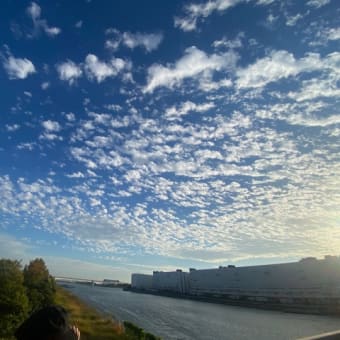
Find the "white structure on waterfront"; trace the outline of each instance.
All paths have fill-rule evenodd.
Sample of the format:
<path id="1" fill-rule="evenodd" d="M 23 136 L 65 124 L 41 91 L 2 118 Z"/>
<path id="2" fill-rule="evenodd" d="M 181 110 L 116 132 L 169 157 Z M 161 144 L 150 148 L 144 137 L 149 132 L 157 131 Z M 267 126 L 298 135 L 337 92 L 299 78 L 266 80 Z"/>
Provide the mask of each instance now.
<path id="1" fill-rule="evenodd" d="M 304 303 L 325 301 L 334 298 L 340 299 L 340 258 L 333 256 L 327 256 L 323 259 L 309 258 L 302 259 L 298 262 L 255 266 L 237 267 L 230 265 L 226 267 L 199 270 L 191 269 L 189 273 L 178 270 L 174 272 L 153 271 L 153 275 L 132 274 L 132 288 L 172 292 L 201 296 L 232 299 L 241 299 L 245 298 L 250 301 L 268 301 L 278 303 Z"/>
<path id="2" fill-rule="evenodd" d="M 174 292 L 178 293 L 185 294 L 189 293 L 188 278 L 188 273 L 178 269 L 174 272 L 170 272 L 154 271 L 153 274 L 153 289 L 163 291 Z"/>
<path id="3" fill-rule="evenodd" d="M 135 289 L 147 290 L 151 290 L 152 289 L 153 277 L 152 275 L 142 274 L 132 274 L 131 279 L 131 287 Z"/>
<path id="4" fill-rule="evenodd" d="M 216 269 L 196 270 L 191 270 L 189 276 L 189 290 L 191 295 L 204 295 L 227 296 L 233 298 L 239 298 L 243 296 L 252 297 L 256 300 L 263 301 L 273 298 L 282 299 L 282 302 L 292 302 L 294 298 L 327 298 L 336 296 L 340 298 L 340 258 L 328 256 L 322 260 L 318 260 L 314 258 L 309 258 L 303 259 L 298 262 L 278 264 L 254 266 L 242 267 L 229 266 Z"/>

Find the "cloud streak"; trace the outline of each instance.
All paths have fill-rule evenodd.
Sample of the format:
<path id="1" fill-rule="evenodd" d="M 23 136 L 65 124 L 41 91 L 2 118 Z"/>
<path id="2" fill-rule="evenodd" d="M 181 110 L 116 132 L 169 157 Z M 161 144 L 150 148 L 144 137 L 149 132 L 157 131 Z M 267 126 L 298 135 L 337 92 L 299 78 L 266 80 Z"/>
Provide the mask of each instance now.
<path id="1" fill-rule="evenodd" d="M 224 54 L 213 54 L 209 55 L 194 46 L 193 46 L 186 49 L 184 55 L 173 65 L 169 66 L 165 66 L 158 64 L 154 64 L 148 68 L 147 83 L 143 90 L 144 93 L 152 93 L 157 88 L 162 87 L 173 88 L 182 84 L 183 81 L 188 78 L 194 78 L 202 75 L 207 78 L 211 78 L 214 72 L 233 68 L 237 60 L 237 56 L 234 52 L 230 51 Z"/>
<path id="2" fill-rule="evenodd" d="M 248 0 L 214 0 L 203 3 L 190 3 L 184 6 L 183 10 L 185 14 L 182 16 L 176 16 L 174 19 L 174 26 L 186 32 L 192 31 L 197 29 L 197 24 L 204 21 L 204 20 L 215 12 L 222 13 L 240 4 L 251 2 Z M 255 5 L 267 5 L 271 4 L 274 0 L 258 0 L 254 1 Z M 329 2 L 329 0 L 310 0 L 311 6 L 315 3 L 321 4 L 323 2 Z"/>
<path id="3" fill-rule="evenodd" d="M 300 73 L 305 72 L 310 72 L 321 69 L 323 65 L 319 55 L 312 53 L 298 60 L 290 53 L 286 51 L 274 51 L 268 56 L 258 60 L 253 64 L 243 69 L 239 69 L 237 72 L 237 86 L 240 88 L 254 88 L 266 86 L 267 84 L 286 78 L 296 76 Z"/>

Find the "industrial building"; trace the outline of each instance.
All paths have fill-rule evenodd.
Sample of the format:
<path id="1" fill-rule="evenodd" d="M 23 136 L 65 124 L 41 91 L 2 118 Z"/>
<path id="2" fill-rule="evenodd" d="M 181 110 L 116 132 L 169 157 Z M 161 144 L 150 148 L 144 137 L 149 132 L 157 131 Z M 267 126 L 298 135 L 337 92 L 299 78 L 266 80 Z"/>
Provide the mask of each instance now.
<path id="1" fill-rule="evenodd" d="M 183 294 L 187 294 L 189 291 L 189 282 L 188 278 L 189 274 L 178 269 L 174 272 L 170 272 L 154 271 L 153 274 L 153 289 L 162 291 L 175 292 Z"/>
<path id="2" fill-rule="evenodd" d="M 132 274 L 131 279 L 131 287 L 134 289 L 147 290 L 151 290 L 153 285 L 153 277 L 152 275 L 142 274 Z"/>
<path id="3" fill-rule="evenodd" d="M 289 263 L 266 265 L 242 267 L 229 266 L 216 269 L 198 270 L 191 270 L 189 276 L 189 286 L 190 294 L 195 295 L 204 295 L 227 296 L 233 298 L 238 298 L 246 296 L 265 301 L 273 298 L 282 300 L 282 302 L 294 302 L 296 298 L 330 298 L 336 296 L 340 297 L 340 258 L 327 256 L 324 260 L 318 260 L 314 258 L 307 258 L 294 263 Z"/>
<path id="4" fill-rule="evenodd" d="M 327 256 L 321 260 L 311 257 L 303 259 L 297 262 L 265 265 L 238 267 L 232 265 L 211 269 L 198 270 L 191 268 L 189 273 L 178 270 L 174 272 L 153 271 L 153 275 L 132 274 L 132 288 L 148 290 L 159 292 L 173 292 L 199 298 L 207 298 L 225 302 L 232 301 L 238 301 L 276 305 L 297 306 L 328 306 L 340 312 L 340 257 Z"/>

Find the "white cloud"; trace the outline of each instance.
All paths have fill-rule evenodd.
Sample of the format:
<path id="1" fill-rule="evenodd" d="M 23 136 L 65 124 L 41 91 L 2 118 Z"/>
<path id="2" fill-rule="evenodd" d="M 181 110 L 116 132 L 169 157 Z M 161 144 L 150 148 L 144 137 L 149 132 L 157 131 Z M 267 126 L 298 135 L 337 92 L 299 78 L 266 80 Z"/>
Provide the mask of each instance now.
<path id="1" fill-rule="evenodd" d="M 265 106 L 262 109 L 256 110 L 256 117 L 263 119 L 270 119 L 274 121 L 284 121 L 291 125 L 299 125 L 305 127 L 332 127 L 332 126 L 340 123 L 340 116 L 335 114 L 328 113 L 327 106 L 322 102 L 310 101 L 309 103 L 308 99 L 314 99 L 314 95 L 309 98 L 307 98 L 302 101 L 298 101 L 294 103 L 285 103 Z"/>
<path id="2" fill-rule="evenodd" d="M 61 29 L 56 27 L 45 27 L 45 33 L 50 36 L 54 36 L 59 34 L 60 32 L 61 34 Z"/>
<path id="3" fill-rule="evenodd" d="M 7 73 L 10 79 L 23 79 L 27 78 L 30 74 L 32 74 L 36 72 L 36 70 L 33 64 L 29 59 L 25 58 L 14 58 L 13 56 L 9 56 L 8 58 L 4 60 L 3 65 L 3 66 Z"/>
<path id="4" fill-rule="evenodd" d="M 294 16 L 288 16 L 286 21 L 286 25 L 289 26 L 295 26 L 296 23 L 303 18 L 303 17 L 304 16 L 299 13 Z"/>
<path id="5" fill-rule="evenodd" d="M 70 122 L 74 122 L 76 118 L 75 119 L 75 114 L 71 112 L 67 114 L 66 115 L 66 119 Z"/>
<path id="6" fill-rule="evenodd" d="M 16 124 L 10 125 L 6 124 L 6 126 L 5 126 L 7 131 L 9 132 L 13 132 L 19 129 L 20 127 L 20 125 Z"/>
<path id="7" fill-rule="evenodd" d="M 150 52 L 156 49 L 159 45 L 163 39 L 163 35 L 161 34 L 151 34 L 135 33 L 135 34 L 127 32 L 123 32 L 123 44 L 131 49 L 135 49 L 134 48 L 139 46 L 144 47 L 147 52 Z"/>
<path id="8" fill-rule="evenodd" d="M 214 54 L 208 55 L 194 46 L 193 47 L 187 48 L 183 57 L 176 62 L 173 66 L 169 65 L 165 66 L 158 64 L 153 65 L 148 69 L 147 84 L 142 91 L 145 93 L 149 93 L 154 91 L 158 87 L 165 87 L 172 88 L 181 84 L 184 79 L 191 77 L 197 77 L 201 75 L 205 78 L 210 78 L 215 71 L 219 71 L 225 69 L 229 69 L 233 68 L 237 60 L 237 56 L 234 52 L 230 51 L 224 54 Z"/>
<path id="9" fill-rule="evenodd" d="M 61 127 L 59 123 L 55 121 L 47 120 L 42 122 L 42 125 L 47 131 L 52 132 L 57 132 L 61 130 Z"/>
<path id="10" fill-rule="evenodd" d="M 319 54 L 311 53 L 300 59 L 295 59 L 294 55 L 286 51 L 282 50 L 280 51 L 274 51 L 268 56 L 258 60 L 254 64 L 242 69 L 238 69 L 236 73 L 237 77 L 237 86 L 240 88 L 255 88 L 262 87 L 271 82 L 274 82 L 284 78 L 295 76 L 302 72 L 307 72 L 317 70 L 323 66 Z"/>
<path id="11" fill-rule="evenodd" d="M 44 90 L 48 89 L 50 86 L 50 82 L 44 82 L 41 84 L 41 88 Z"/>
<path id="12" fill-rule="evenodd" d="M 185 17 L 175 17 L 174 22 L 175 27 L 178 27 L 184 31 L 191 31 L 196 29 L 198 19 L 202 20 L 210 15 L 214 12 L 222 12 L 242 2 L 244 2 L 247 0 L 213 0 L 208 2 L 202 3 L 193 3 L 189 4 L 184 7 Z"/>
<path id="13" fill-rule="evenodd" d="M 118 38 L 114 39 L 110 39 L 106 40 L 105 45 L 105 47 L 114 51 L 116 51 L 119 47 L 121 43 L 121 40 Z"/>
<path id="14" fill-rule="evenodd" d="M 269 12 L 265 19 L 261 24 L 266 28 L 270 30 L 276 29 L 275 28 L 278 24 L 278 23 L 280 16 L 278 15 L 274 15 L 273 12 Z"/>
<path id="15" fill-rule="evenodd" d="M 209 92 L 210 91 L 219 89 L 225 87 L 223 88 L 227 88 L 232 87 L 233 83 L 230 79 L 225 78 L 218 81 L 214 81 L 208 78 L 203 78 L 205 77 L 201 78 L 199 84 L 199 88 L 203 91 Z"/>
<path id="16" fill-rule="evenodd" d="M 131 248 L 152 253 L 185 258 L 196 257 L 203 260 L 218 261 L 225 258 L 249 257 L 269 254 L 268 247 L 276 248 L 284 243 L 288 254 L 296 254 L 295 245 L 299 245 L 299 252 L 311 251 L 312 247 L 326 249 L 338 249 L 338 241 L 330 246 L 324 236 L 325 224 L 330 235 L 335 235 L 336 227 L 334 221 L 338 202 L 329 202 L 328 197 L 332 197 L 338 172 L 335 164 L 325 160 L 333 155 L 327 151 L 327 143 L 317 143 L 319 133 L 310 134 L 301 129 L 297 140 L 292 133 L 281 133 L 272 128 L 265 127 L 253 114 L 254 108 L 242 97 L 247 113 L 199 115 L 197 122 L 186 120 L 185 124 L 173 122 L 167 124 L 160 115 L 146 118 L 137 116 L 128 132 L 122 136 L 116 132 L 128 123 L 127 116 L 114 118 L 120 123 L 110 124 L 110 115 L 91 113 L 88 121 L 77 122 L 82 130 L 85 125 L 89 128 L 82 138 L 81 148 L 75 147 L 70 150 L 73 157 L 80 162 L 79 172 L 86 175 L 86 181 L 76 172 L 70 175 L 79 176 L 78 184 L 65 193 L 61 192 L 57 195 L 49 194 L 37 184 L 23 187 L 19 190 L 0 189 L 0 206 L 16 211 L 30 211 L 33 217 L 46 221 L 43 227 L 81 242 L 86 252 L 121 252 L 117 248 L 124 244 L 122 248 L 130 254 Z M 300 117 L 304 126 L 325 127 L 325 131 L 338 121 L 334 118 L 325 116 L 325 121 L 319 116 L 294 117 L 297 124 Z M 141 192 L 146 196 L 144 209 L 126 205 L 126 200 L 134 199 L 134 193 Z M 185 103 L 174 106 L 183 116 L 196 106 L 205 111 L 204 103 Z M 118 167 L 120 172 L 110 171 L 114 176 L 109 179 L 102 176 L 102 169 L 113 170 Z M 89 173 L 85 168 L 96 168 L 99 176 L 87 179 Z M 165 200 L 167 209 L 149 208 Z M 281 111 L 283 116 L 294 111 L 292 107 L 283 107 Z M 192 211 L 187 219 L 182 212 L 187 206 Z M 309 142 L 315 149 L 315 154 L 307 151 Z M 312 237 L 308 231 L 315 223 L 316 227 Z M 110 195 L 109 204 L 100 195 Z M 38 209 L 37 203 L 39 199 L 45 208 Z M 262 247 L 252 246 L 254 242 L 260 242 Z M 122 142 L 118 149 L 115 137 Z M 38 196 L 41 191 L 46 195 L 43 199 Z M 89 141 L 92 147 L 82 146 Z M 300 241 L 306 234 L 308 241 Z M 238 179 L 227 177 L 241 175 Z M 296 111 L 303 112 L 301 105 Z M 268 104 L 268 109 L 273 110 L 272 105 Z M 115 233 L 114 240 L 109 237 Z M 319 223 L 323 219 L 322 228 Z"/>
<path id="17" fill-rule="evenodd" d="M 121 111 L 122 109 L 122 107 L 120 105 L 116 104 L 109 104 L 105 105 L 105 108 L 109 110 L 117 111 Z"/>
<path id="18" fill-rule="evenodd" d="M 340 115 L 333 115 L 325 118 L 315 117 L 309 117 L 305 115 L 299 114 L 295 114 L 297 115 L 291 115 L 285 118 L 290 124 L 294 125 L 298 125 L 312 127 L 326 127 L 332 125 L 340 124 Z"/>
<path id="19" fill-rule="evenodd" d="M 196 104 L 190 101 L 186 101 L 179 106 L 181 107 L 176 108 L 176 106 L 173 106 L 167 109 L 165 113 L 165 117 L 169 120 L 172 120 L 177 119 L 181 116 L 188 114 L 190 112 L 197 112 L 199 113 L 207 111 L 215 107 L 215 103 L 209 102 L 201 104 Z"/>
<path id="20" fill-rule="evenodd" d="M 77 28 L 81 28 L 83 24 L 83 22 L 84 21 L 80 20 L 79 21 L 75 23 L 75 27 Z"/>
<path id="21" fill-rule="evenodd" d="M 174 26 L 179 28 L 184 31 L 192 31 L 196 29 L 198 21 L 203 21 L 214 12 L 223 12 L 241 3 L 246 3 L 251 1 L 249 0 L 210 0 L 210 1 L 199 3 L 191 3 L 184 6 L 185 15 L 181 17 L 174 17 Z M 275 1 L 273 0 L 257 0 L 255 4 L 260 6 L 269 5 Z"/>
<path id="22" fill-rule="evenodd" d="M 21 143 L 17 145 L 17 149 L 20 150 L 27 150 L 32 151 L 34 148 L 36 144 L 37 143 L 33 143 L 33 142 L 31 143 Z"/>
<path id="23" fill-rule="evenodd" d="M 95 79 L 99 83 L 103 81 L 107 78 L 116 76 L 125 69 L 129 70 L 131 68 L 131 64 L 120 58 L 113 58 L 108 62 L 99 61 L 98 57 L 92 54 L 90 54 L 86 57 L 84 66 L 86 73 L 89 79 Z"/>
<path id="24" fill-rule="evenodd" d="M 339 40 L 340 38 L 340 27 L 338 28 L 332 28 L 328 30 L 327 35 L 328 40 Z"/>
<path id="25" fill-rule="evenodd" d="M 295 100 L 299 102 L 316 99 L 322 97 L 336 97 L 334 98 L 340 97 L 340 90 L 337 84 L 337 77 L 332 77 L 329 79 L 315 79 L 307 80 L 302 82 L 302 86 L 300 90 L 295 92 L 291 91 L 288 93 L 288 97 Z"/>
<path id="26" fill-rule="evenodd" d="M 257 4 L 260 5 L 268 5 L 274 2 L 275 1 L 277 0 L 257 0 Z"/>
<path id="27" fill-rule="evenodd" d="M 42 140 L 56 141 L 57 140 L 62 141 L 63 139 L 63 137 L 61 136 L 59 136 L 54 133 L 45 132 L 39 136 L 39 139 Z"/>
<path id="28" fill-rule="evenodd" d="M 72 61 L 69 60 L 56 66 L 57 70 L 59 74 L 59 79 L 66 81 L 71 85 L 74 84 L 77 79 L 82 76 L 82 72 L 81 68 Z"/>
<path id="29" fill-rule="evenodd" d="M 131 49 L 138 47 L 143 47 L 148 53 L 158 48 L 159 44 L 163 41 L 163 34 L 159 33 L 141 33 L 139 32 L 135 33 L 127 32 L 123 32 L 123 33 L 116 29 L 111 28 L 106 30 L 106 34 L 114 35 L 114 37 L 106 41 L 105 44 L 106 47 L 115 51 L 122 45 L 123 45 Z"/>
<path id="30" fill-rule="evenodd" d="M 41 13 L 41 9 L 39 5 L 34 2 L 32 2 L 30 6 L 27 7 L 27 11 L 26 9 L 28 15 L 31 16 L 32 20 L 36 20 L 40 17 Z"/>
<path id="31" fill-rule="evenodd" d="M 306 4 L 311 7 L 318 8 L 319 8 L 328 4 L 329 2 L 330 4 L 330 0 L 309 0 Z"/>
<path id="32" fill-rule="evenodd" d="M 86 254 L 104 252 L 130 255 L 135 252 L 220 262 L 229 259 L 269 256 L 276 251 L 280 257 L 282 248 L 295 256 L 314 249 L 318 252 L 340 249 L 336 220 L 339 203 L 336 194 L 339 171 L 336 156 L 339 118 L 335 100 L 338 96 L 339 55 L 293 54 L 286 51 L 260 52 L 264 47 L 260 40 L 255 50 L 251 48 L 244 51 L 249 52 L 242 62 L 261 56 L 257 59 L 236 69 L 237 54 L 221 52 L 242 47 L 242 41 L 230 39 L 215 40 L 208 53 L 193 47 L 177 59 L 159 63 L 153 73 L 150 67 L 144 91 L 152 93 L 158 87 L 171 88 L 180 87 L 167 99 L 160 93 L 144 97 L 138 93 L 139 87 L 126 87 L 123 98 L 109 87 L 102 102 L 94 99 L 88 104 L 91 93 L 81 92 L 86 107 L 74 115 L 64 108 L 60 119 L 51 112 L 53 118 L 47 118 L 38 144 L 24 143 L 17 145 L 17 149 L 35 149 L 43 156 L 51 150 L 51 141 L 56 141 L 65 135 L 65 156 L 62 164 L 53 161 L 50 165 L 56 172 L 62 167 L 65 183 L 49 175 L 47 180 L 54 180 L 61 186 L 56 194 L 41 190 L 39 184 L 18 187 L 16 180 L 12 182 L 13 190 L 7 189 L 10 185 L 0 183 L 0 209 L 27 223 L 28 232 L 32 221 L 39 221 L 37 227 L 67 238 L 72 247 L 81 247 Z M 76 63 L 78 69 L 96 83 L 121 74 L 127 68 L 120 62 L 93 55 L 91 63 Z M 338 33 L 325 24 L 317 28 L 336 38 Z M 284 86 L 264 86 L 284 78 Z M 11 130 L 15 116 L 2 130 Z M 34 123 L 39 118 L 27 112 L 26 118 L 32 117 Z M 21 104 L 27 104 L 21 89 Z M 325 237 L 330 237 L 335 241 L 331 245 Z M 30 134 L 24 137 L 26 142 L 30 142 Z M 251 3 L 268 4 L 266 0 Z M 282 13 L 278 24 L 284 24 Z M 27 119 L 22 127 L 29 128 Z M 142 207 L 137 205 L 137 201 L 143 201 Z M 219 89 L 213 93 L 201 92 Z M 274 107 L 279 101 L 281 108 Z M 249 91 L 238 91 L 241 87 Z"/>
<path id="33" fill-rule="evenodd" d="M 65 175 L 69 178 L 83 178 L 86 176 L 81 172 L 80 171 L 73 173 Z"/>
<path id="34" fill-rule="evenodd" d="M 204 163 L 205 160 L 210 159 L 214 159 L 223 160 L 223 158 L 222 154 L 218 151 L 214 151 L 202 149 L 199 149 L 199 150 L 195 152 L 195 156 L 200 163 Z"/>
<path id="35" fill-rule="evenodd" d="M 278 51 L 272 52 L 270 56 L 258 60 L 253 64 L 236 72 L 237 78 L 236 83 L 239 88 L 256 88 L 260 89 L 269 83 L 278 81 L 283 78 L 294 77 L 298 76 L 300 73 L 318 71 L 317 76 L 300 82 L 301 86 L 300 90 L 290 91 L 285 95 L 299 102 L 311 100 L 318 98 L 337 97 L 339 94 L 338 82 L 340 78 L 340 70 L 339 65 L 340 57 L 340 53 L 336 52 L 331 53 L 322 58 L 317 53 L 309 54 L 300 59 L 295 59 L 294 56 L 286 51 Z M 298 84 L 298 79 L 294 78 Z"/>
<path id="36" fill-rule="evenodd" d="M 218 48 L 222 47 L 226 48 L 231 49 L 241 48 L 243 46 L 242 42 L 242 38 L 244 38 L 244 32 L 243 34 L 242 32 L 238 34 L 235 39 L 231 40 L 229 40 L 224 37 L 223 39 L 214 41 L 212 45 L 213 47 Z"/>
<path id="37" fill-rule="evenodd" d="M 50 27 L 45 19 L 41 19 L 41 8 L 37 3 L 33 2 L 27 7 L 26 11 L 27 15 L 32 19 L 34 27 L 32 34 L 29 35 L 29 37 L 34 37 L 38 35 L 41 31 L 45 32 L 48 36 L 53 37 L 61 33 L 61 29 L 57 27 Z"/>
<path id="38" fill-rule="evenodd" d="M 309 35 L 307 38 L 309 41 L 308 45 L 313 46 L 325 46 L 331 41 L 335 41 L 340 39 L 340 27 L 335 28 L 335 27 L 331 28 L 323 25 L 319 26 L 314 25 L 311 30 L 308 31 Z"/>

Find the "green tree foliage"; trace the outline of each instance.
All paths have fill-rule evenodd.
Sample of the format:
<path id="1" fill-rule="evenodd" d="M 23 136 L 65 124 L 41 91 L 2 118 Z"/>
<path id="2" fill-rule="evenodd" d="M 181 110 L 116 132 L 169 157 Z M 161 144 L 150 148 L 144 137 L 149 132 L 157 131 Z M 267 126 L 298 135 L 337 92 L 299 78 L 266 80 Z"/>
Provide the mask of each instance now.
<path id="1" fill-rule="evenodd" d="M 53 304 L 55 296 L 56 288 L 54 279 L 50 275 L 45 263 L 42 258 L 38 258 L 31 261 L 24 269 L 24 284 L 27 289 L 27 294 L 30 304 L 31 310 L 36 310 L 48 305 Z"/>
<path id="2" fill-rule="evenodd" d="M 26 317 L 28 313 L 29 305 L 28 299 L 26 294 L 26 290 L 23 284 L 23 275 L 20 262 L 6 259 L 0 259 L 0 338 L 10 337 L 19 325 Z"/>

